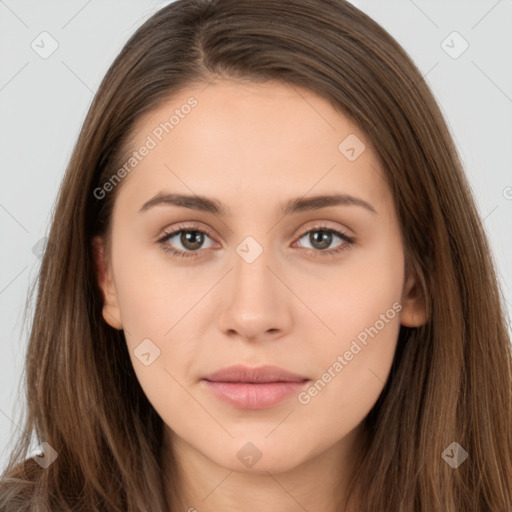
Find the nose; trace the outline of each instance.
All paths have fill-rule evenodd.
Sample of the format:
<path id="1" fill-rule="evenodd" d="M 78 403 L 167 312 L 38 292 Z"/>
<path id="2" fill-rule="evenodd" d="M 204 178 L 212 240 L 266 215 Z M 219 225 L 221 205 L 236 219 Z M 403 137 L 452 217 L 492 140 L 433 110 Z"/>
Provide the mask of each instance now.
<path id="1" fill-rule="evenodd" d="M 233 258 L 233 268 L 226 278 L 223 291 L 224 298 L 218 320 L 220 330 L 225 334 L 233 338 L 238 337 L 247 341 L 275 340 L 283 336 L 289 331 L 292 321 L 292 303 L 293 293 L 285 286 L 286 279 L 272 255 L 270 250 L 264 249 L 262 253 L 252 262 L 236 253 Z"/>

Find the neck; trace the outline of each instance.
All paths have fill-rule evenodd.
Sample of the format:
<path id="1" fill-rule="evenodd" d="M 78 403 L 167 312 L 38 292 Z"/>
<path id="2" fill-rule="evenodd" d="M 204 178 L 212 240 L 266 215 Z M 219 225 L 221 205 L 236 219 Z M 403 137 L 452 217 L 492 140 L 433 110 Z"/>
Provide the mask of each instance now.
<path id="1" fill-rule="evenodd" d="M 344 509 L 343 504 L 347 495 L 347 487 L 358 460 L 357 454 L 361 444 L 361 428 L 355 429 L 323 453 L 316 454 L 300 464 L 285 471 L 275 472 L 268 470 L 257 472 L 253 470 L 242 472 L 221 466 L 198 451 L 183 439 L 177 436 L 166 426 L 164 468 L 166 490 L 171 507 L 170 511 L 205 512 L 237 512 L 241 510 L 245 512 L 296 512 L 306 510 L 321 510 L 325 512 L 353 512 L 357 508 Z M 174 485 L 168 480 L 175 477 Z"/>

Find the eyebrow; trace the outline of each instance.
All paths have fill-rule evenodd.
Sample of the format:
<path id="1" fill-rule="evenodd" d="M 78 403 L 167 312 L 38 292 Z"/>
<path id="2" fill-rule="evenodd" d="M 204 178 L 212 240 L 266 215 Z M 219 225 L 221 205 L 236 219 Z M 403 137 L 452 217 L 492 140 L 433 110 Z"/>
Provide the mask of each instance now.
<path id="1" fill-rule="evenodd" d="M 364 200 L 348 194 L 332 194 L 330 195 L 320 195 L 308 197 L 300 197 L 291 199 L 281 205 L 281 214 L 286 215 L 306 211 L 316 210 L 332 206 L 358 206 L 366 209 L 374 214 L 378 214 L 371 204 Z M 215 199 L 197 195 L 189 195 L 174 193 L 164 193 L 160 192 L 142 205 L 139 212 L 144 212 L 156 206 L 165 205 L 172 205 L 200 211 L 208 212 L 223 217 L 231 215 L 230 211 L 219 201 Z"/>

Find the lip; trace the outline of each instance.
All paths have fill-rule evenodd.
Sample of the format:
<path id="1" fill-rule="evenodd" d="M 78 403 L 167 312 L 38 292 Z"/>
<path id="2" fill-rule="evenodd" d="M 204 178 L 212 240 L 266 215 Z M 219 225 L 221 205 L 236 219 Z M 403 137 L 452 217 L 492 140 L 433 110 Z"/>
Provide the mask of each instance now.
<path id="1" fill-rule="evenodd" d="M 214 382 L 232 382 L 259 383 L 282 382 L 303 382 L 309 378 L 292 373 L 279 367 L 267 365 L 253 368 L 242 365 L 234 365 L 229 367 L 224 368 L 205 377 L 202 379 Z"/>
<path id="2" fill-rule="evenodd" d="M 256 368 L 247 367 L 242 365 L 236 365 L 222 369 L 203 378 L 202 381 L 217 398 L 237 408 L 246 409 L 262 409 L 272 407 L 290 396 L 299 392 L 310 379 L 306 377 L 295 374 L 276 366 L 264 366 Z"/>

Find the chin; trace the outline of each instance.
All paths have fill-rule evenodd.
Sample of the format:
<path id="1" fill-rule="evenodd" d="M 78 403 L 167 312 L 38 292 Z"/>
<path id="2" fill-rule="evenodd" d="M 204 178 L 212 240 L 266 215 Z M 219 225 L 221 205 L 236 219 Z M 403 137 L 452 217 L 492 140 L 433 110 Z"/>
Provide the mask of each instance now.
<path id="1" fill-rule="evenodd" d="M 255 474 L 280 473 L 288 471 L 301 464 L 306 457 L 297 452 L 297 445 L 288 447 L 281 444 L 277 447 L 264 438 L 259 441 L 254 438 L 254 441 L 236 441 L 220 453 L 212 454 L 211 460 L 215 463 L 232 471 L 240 473 Z"/>

